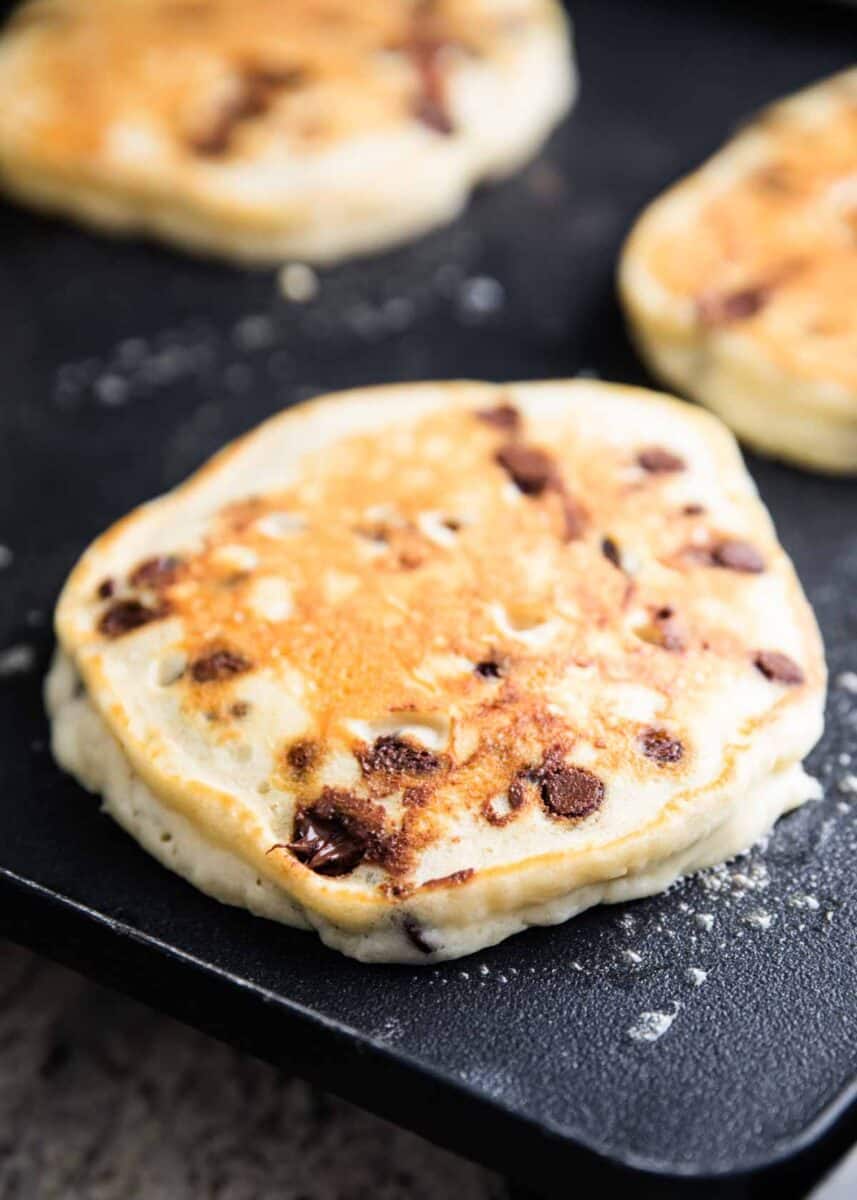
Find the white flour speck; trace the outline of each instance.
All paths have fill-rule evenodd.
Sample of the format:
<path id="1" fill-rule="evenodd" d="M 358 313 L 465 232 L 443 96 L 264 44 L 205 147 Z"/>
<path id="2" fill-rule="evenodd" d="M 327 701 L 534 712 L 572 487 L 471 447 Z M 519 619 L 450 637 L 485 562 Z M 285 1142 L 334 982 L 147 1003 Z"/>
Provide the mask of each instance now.
<path id="1" fill-rule="evenodd" d="M 692 967 L 687 969 L 687 976 L 689 980 L 695 987 L 700 987 L 707 979 L 709 973 L 697 967 Z"/>
<path id="2" fill-rule="evenodd" d="M 271 318 L 263 314 L 252 314 L 244 317 L 237 322 L 232 333 L 233 341 L 239 348 L 250 351 L 264 348 L 272 344 L 275 339 L 276 331 Z"/>
<path id="3" fill-rule="evenodd" d="M 4 569 L 9 567 L 13 561 L 14 557 L 12 550 L 7 546 L 0 543 L 0 569 Z"/>
<path id="4" fill-rule="evenodd" d="M 838 784 L 838 790 L 845 795 L 857 795 L 857 775 L 850 773 L 842 778 Z"/>
<path id="5" fill-rule="evenodd" d="M 132 367 L 137 366 L 147 357 L 147 344 L 142 338 L 130 338 L 122 341 L 117 348 L 116 357 L 120 364 L 125 367 Z"/>
<path id="6" fill-rule="evenodd" d="M 655 1042 L 669 1030 L 679 1010 L 679 1005 L 675 1003 L 674 1012 L 654 1011 L 647 1011 L 640 1014 L 636 1022 L 628 1031 L 628 1036 L 633 1040 L 643 1042 Z"/>
<path id="7" fill-rule="evenodd" d="M 479 968 L 480 975 L 487 976 L 489 973 L 489 967 L 485 964 L 481 964 Z"/>
<path id="8" fill-rule="evenodd" d="M 415 315 L 415 307 L 412 301 L 406 297 L 392 297 L 385 301 L 382 307 L 382 317 L 387 328 L 393 331 L 401 331 L 405 329 L 413 322 Z"/>
<path id="9" fill-rule="evenodd" d="M 843 801 L 839 801 L 836 806 L 839 813 L 844 814 L 850 812 L 850 805 Z"/>
<path id="10" fill-rule="evenodd" d="M 27 673 L 32 669 L 35 663 L 35 652 L 32 646 L 20 643 L 8 647 L 0 653 L 0 678 L 4 678 Z"/>
<path id="11" fill-rule="evenodd" d="M 642 960 L 642 956 L 637 952 L 632 949 L 625 949 L 623 952 L 623 956 L 626 961 L 632 964 L 639 964 Z"/>
<path id="12" fill-rule="evenodd" d="M 846 671 L 838 676 L 836 682 L 837 687 L 849 693 L 857 695 L 857 672 L 851 671 Z"/>
<path id="13" fill-rule="evenodd" d="M 706 931 L 710 931 L 713 927 L 714 923 L 714 914 L 701 912 L 696 914 L 695 918 L 695 922 L 698 927 Z"/>
<path id="14" fill-rule="evenodd" d="M 93 386 L 97 398 L 100 403 L 109 407 L 119 406 L 126 401 L 128 393 L 128 386 L 125 380 L 117 375 L 109 374 L 103 376 L 96 380 Z"/>
<path id="15" fill-rule="evenodd" d="M 286 264 L 281 270 L 278 277 L 278 283 L 281 293 L 286 299 L 295 303 L 307 303 L 317 296 L 320 286 L 318 277 L 312 267 L 300 262 Z"/>
<path id="16" fill-rule="evenodd" d="M 846 752 L 843 752 L 838 755 L 838 763 L 842 766 L 847 766 L 851 764 L 852 758 L 850 754 Z"/>
<path id="17" fill-rule="evenodd" d="M 818 899 L 814 896 L 802 893 L 796 893 L 788 898 L 789 905 L 798 909 L 804 909 L 812 911 L 818 910 L 820 906 Z"/>
<path id="18" fill-rule="evenodd" d="M 465 280 L 461 285 L 458 295 L 458 301 L 461 312 L 466 317 L 478 319 L 491 314 L 500 309 L 504 301 L 504 289 L 498 280 L 487 276 L 477 276 Z"/>
<path id="19" fill-rule="evenodd" d="M 747 913 L 743 918 L 743 923 L 753 928 L 766 931 L 770 928 L 774 921 L 774 915 L 763 910 L 759 909 Z"/>

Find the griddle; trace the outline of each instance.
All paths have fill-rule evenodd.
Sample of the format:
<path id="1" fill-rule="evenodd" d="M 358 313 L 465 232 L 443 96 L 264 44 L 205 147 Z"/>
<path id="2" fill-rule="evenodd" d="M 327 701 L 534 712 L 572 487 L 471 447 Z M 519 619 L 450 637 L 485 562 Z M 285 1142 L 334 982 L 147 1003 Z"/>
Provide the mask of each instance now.
<path id="1" fill-rule="evenodd" d="M 184 258 L 142 242 L 110 242 L 4 205 L 0 281 L 0 540 L 15 556 L 0 572 L 0 650 L 24 647 L 0 659 L 0 926 L 4 933 L 548 1193 L 621 1183 L 636 1197 L 801 1195 L 855 1136 L 857 803 L 847 776 L 857 769 L 857 699 L 847 672 L 857 669 L 857 483 L 817 477 L 750 456 L 749 465 L 800 572 L 824 630 L 833 681 L 825 737 L 809 764 L 824 782 L 825 798 L 783 820 L 765 848 L 649 901 L 592 912 L 563 927 L 534 930 L 460 962 L 425 968 L 361 966 L 324 949 L 314 938 L 218 905 L 151 861 L 50 758 L 39 687 L 51 653 L 50 611 L 64 576 L 89 538 L 134 505 L 180 480 L 225 441 L 283 406 L 328 389 L 392 380 L 465 376 L 498 379 L 596 374 L 614 380 L 647 382 L 623 330 L 612 286 L 616 254 L 634 213 L 667 183 L 707 155 L 736 124 L 763 104 L 854 60 L 857 16 L 824 5 L 761 6 L 632 0 L 578 0 L 574 7 L 583 79 L 581 103 L 536 164 L 514 180 L 482 191 L 459 222 L 405 249 L 320 273 L 320 295 L 305 305 L 285 301 L 270 271 L 241 271 Z"/>

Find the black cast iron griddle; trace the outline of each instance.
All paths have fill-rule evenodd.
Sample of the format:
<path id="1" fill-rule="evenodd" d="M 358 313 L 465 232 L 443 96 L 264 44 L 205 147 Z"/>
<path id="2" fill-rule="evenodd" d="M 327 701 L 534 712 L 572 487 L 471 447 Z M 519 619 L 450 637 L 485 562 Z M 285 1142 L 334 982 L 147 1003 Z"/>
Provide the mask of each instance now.
<path id="1" fill-rule="evenodd" d="M 577 110 L 538 163 L 516 180 L 482 192 L 461 222 L 405 250 L 322 273 L 320 297 L 307 305 L 286 304 L 271 272 L 242 272 L 189 260 L 148 245 L 103 241 L 6 207 L 0 273 L 0 541 L 15 557 L 1 572 L 0 648 L 25 647 L 0 659 L 0 929 L 472 1157 L 543 1187 L 566 1190 L 624 1180 L 629 1197 L 758 1195 L 776 1183 L 782 1196 L 799 1195 L 849 1140 L 857 1071 L 855 917 L 857 910 L 857 797 L 848 776 L 857 770 L 857 699 L 842 674 L 857 667 L 857 484 L 814 477 L 752 458 L 750 464 L 821 619 L 833 676 L 827 733 L 810 763 L 825 783 L 825 799 L 784 820 L 765 849 L 650 901 L 590 913 L 563 927 L 536 930 L 460 962 L 420 969 L 358 965 L 327 950 L 312 937 L 216 904 L 155 864 L 51 763 L 39 686 L 51 652 L 50 611 L 62 579 L 87 541 L 126 510 L 184 477 L 222 443 L 282 406 L 318 391 L 385 380 L 464 375 L 498 379 L 596 372 L 610 379 L 645 381 L 624 334 L 613 294 L 615 253 L 634 213 L 660 188 L 713 149 L 739 119 L 770 99 L 851 62 L 857 45 L 857 16 L 819 6 L 757 8 L 651 0 L 579 0 L 575 9 L 585 90 Z"/>

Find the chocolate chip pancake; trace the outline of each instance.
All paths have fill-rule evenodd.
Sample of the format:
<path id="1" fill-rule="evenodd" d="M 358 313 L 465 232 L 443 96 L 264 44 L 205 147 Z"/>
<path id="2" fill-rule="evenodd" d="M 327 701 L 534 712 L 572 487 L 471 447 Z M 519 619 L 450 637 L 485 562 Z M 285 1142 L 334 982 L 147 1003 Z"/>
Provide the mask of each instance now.
<path id="1" fill-rule="evenodd" d="M 714 409 L 751 446 L 802 465 L 833 472 L 857 472 L 857 189 L 857 70 L 852 68 L 762 112 L 705 165 L 654 202 L 643 215 L 627 242 L 620 269 L 620 288 L 634 335 L 654 371 L 675 387 Z"/>
<path id="2" fill-rule="evenodd" d="M 107 232 L 154 234 L 187 250 L 267 263 L 291 256 L 326 262 L 395 243 L 454 217 L 476 182 L 512 171 L 531 156 L 569 105 L 574 89 L 574 69 L 565 19 L 553 0 L 30 0 L 14 13 L 0 40 L 0 183 L 14 195 L 41 208 L 70 215 Z"/>
<path id="3" fill-rule="evenodd" d="M 389 386 L 319 399 L 279 415 L 221 453 L 179 489 L 135 511 L 91 545 L 67 582 L 57 610 L 58 655 L 48 686 L 55 755 L 151 853 L 212 895 L 297 926 L 314 928 L 328 944 L 361 959 L 425 962 L 467 954 L 532 924 L 556 923 L 593 904 L 644 895 L 750 846 L 786 810 L 815 794 L 800 762 L 820 734 L 825 683 L 823 653 L 813 616 L 728 432 L 701 410 L 644 391 L 586 381 L 505 385 L 451 383 Z"/>

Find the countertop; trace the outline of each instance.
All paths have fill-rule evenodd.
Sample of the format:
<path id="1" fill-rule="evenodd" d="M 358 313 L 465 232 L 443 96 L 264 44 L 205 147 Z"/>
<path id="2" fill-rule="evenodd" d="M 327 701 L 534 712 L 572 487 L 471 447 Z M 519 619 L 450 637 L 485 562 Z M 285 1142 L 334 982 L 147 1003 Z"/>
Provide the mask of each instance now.
<path id="1" fill-rule="evenodd" d="M 0 942 L 0 1200 L 431 1200 L 452 1195 L 458 1200 L 502 1200 L 506 1189 L 497 1177 L 241 1053 L 19 948 Z"/>

